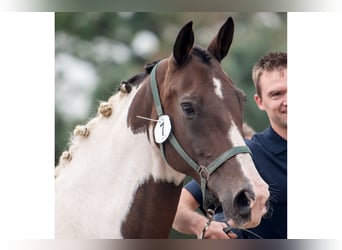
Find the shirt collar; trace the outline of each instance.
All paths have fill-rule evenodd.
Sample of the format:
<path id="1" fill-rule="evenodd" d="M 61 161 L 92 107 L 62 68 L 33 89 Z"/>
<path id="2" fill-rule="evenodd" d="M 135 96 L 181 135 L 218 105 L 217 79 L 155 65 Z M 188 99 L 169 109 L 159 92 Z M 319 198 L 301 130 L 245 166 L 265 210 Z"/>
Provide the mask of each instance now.
<path id="1" fill-rule="evenodd" d="M 265 134 L 264 138 L 265 142 L 265 147 L 266 147 L 272 152 L 276 155 L 283 153 L 285 151 L 287 151 L 287 140 L 286 140 L 276 133 L 270 125 L 264 132 Z"/>

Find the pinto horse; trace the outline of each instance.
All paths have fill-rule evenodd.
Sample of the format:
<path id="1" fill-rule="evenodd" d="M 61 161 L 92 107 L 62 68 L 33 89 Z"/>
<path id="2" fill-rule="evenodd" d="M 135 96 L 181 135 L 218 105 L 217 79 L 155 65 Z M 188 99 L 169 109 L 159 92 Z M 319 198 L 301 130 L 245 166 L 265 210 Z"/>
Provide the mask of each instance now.
<path id="1" fill-rule="evenodd" d="M 203 196 L 210 192 L 222 205 L 226 217 L 231 219 L 239 227 L 256 226 L 266 211 L 266 205 L 269 195 L 268 186 L 261 178 L 255 168 L 249 151 L 242 136 L 243 113 L 245 94 L 236 87 L 221 67 L 220 62 L 227 54 L 233 39 L 234 25 L 232 18 L 228 18 L 206 49 L 194 45 L 194 35 L 191 22 L 185 25 L 179 32 L 175 41 L 172 54 L 158 63 L 150 65 L 140 74 L 121 84 L 120 90 L 106 102 L 101 103 L 98 114 L 84 126 L 77 126 L 71 139 L 69 149 L 62 154 L 55 176 L 55 208 L 56 238 L 167 238 L 176 212 L 183 181 L 187 174 L 201 183 Z"/>

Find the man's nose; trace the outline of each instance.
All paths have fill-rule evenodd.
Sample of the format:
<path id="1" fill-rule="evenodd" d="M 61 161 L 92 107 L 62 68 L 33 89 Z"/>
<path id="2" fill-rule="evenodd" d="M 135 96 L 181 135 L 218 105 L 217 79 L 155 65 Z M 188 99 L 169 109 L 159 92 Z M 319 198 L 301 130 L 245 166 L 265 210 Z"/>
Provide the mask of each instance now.
<path id="1" fill-rule="evenodd" d="M 284 94 L 283 100 L 282 104 L 287 107 L 287 94 L 288 93 Z"/>

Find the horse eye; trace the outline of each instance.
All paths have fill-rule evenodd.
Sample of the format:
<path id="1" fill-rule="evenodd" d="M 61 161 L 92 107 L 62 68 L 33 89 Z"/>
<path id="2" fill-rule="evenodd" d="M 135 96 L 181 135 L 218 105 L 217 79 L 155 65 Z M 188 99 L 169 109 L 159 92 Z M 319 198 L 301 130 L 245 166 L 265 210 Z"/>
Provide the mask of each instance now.
<path id="1" fill-rule="evenodd" d="M 191 116 L 195 115 L 195 111 L 191 103 L 182 103 L 181 106 L 183 111 L 186 116 Z"/>

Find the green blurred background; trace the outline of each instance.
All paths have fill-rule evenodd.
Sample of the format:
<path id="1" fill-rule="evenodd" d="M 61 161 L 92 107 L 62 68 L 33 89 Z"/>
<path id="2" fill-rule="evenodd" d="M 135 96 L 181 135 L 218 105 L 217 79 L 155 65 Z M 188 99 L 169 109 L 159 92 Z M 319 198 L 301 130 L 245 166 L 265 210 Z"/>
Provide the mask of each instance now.
<path id="1" fill-rule="evenodd" d="M 68 13 L 55 13 L 55 16 L 55 115 L 55 166 L 62 151 L 67 149 L 68 139 L 76 124 L 85 124 L 90 118 L 96 114 L 99 102 L 108 99 L 116 90 L 119 83 L 142 71 L 145 63 L 170 56 L 174 42 L 179 30 L 183 25 L 192 20 L 195 37 L 195 43 L 205 48 L 228 17 L 232 15 L 235 25 L 234 39 L 228 55 L 222 62 L 222 66 L 237 86 L 245 91 L 247 98 L 247 102 L 245 110 L 245 121 L 257 132 L 264 130 L 268 124 L 267 115 L 258 109 L 253 99 L 255 91 L 251 77 L 251 68 L 260 56 L 270 51 L 282 51 L 287 52 L 287 14 L 270 12 L 240 13 L 216 12 L 200 12 L 152 13 L 148 12 L 92 13 Z M 180 238 L 184 236 L 173 231 L 169 234 L 171 238 Z"/>

